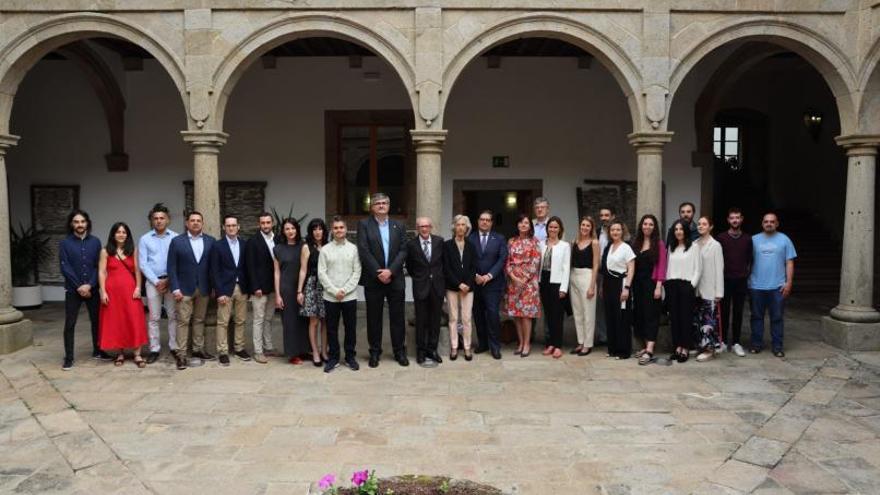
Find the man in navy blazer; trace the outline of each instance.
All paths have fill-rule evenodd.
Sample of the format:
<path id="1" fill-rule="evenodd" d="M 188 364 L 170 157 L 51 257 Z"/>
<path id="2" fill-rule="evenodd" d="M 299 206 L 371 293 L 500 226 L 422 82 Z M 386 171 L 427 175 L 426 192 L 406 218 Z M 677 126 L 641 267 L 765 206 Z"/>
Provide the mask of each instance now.
<path id="1" fill-rule="evenodd" d="M 479 345 L 475 352 L 479 354 L 490 350 L 493 358 L 500 359 L 500 321 L 499 308 L 506 286 L 504 268 L 508 254 L 507 243 L 503 236 L 492 230 L 494 215 L 491 210 L 484 210 L 478 216 L 478 229 L 469 235 L 469 241 L 475 245 L 478 254 L 476 263 L 477 267 L 473 316 L 479 340 Z"/>
<path id="2" fill-rule="evenodd" d="M 359 222 L 357 232 L 357 244 L 362 267 L 361 283 L 365 292 L 367 315 L 367 330 L 370 356 L 368 365 L 372 368 L 378 367 L 382 348 L 382 326 L 384 301 L 388 300 L 391 338 L 395 360 L 402 366 L 408 366 L 409 362 L 406 355 L 404 310 L 405 284 L 403 268 L 407 255 L 404 225 L 389 217 L 390 201 L 389 197 L 381 192 L 371 195 L 371 215 Z"/>
<path id="3" fill-rule="evenodd" d="M 246 240 L 239 238 L 240 227 L 237 216 L 227 214 L 224 218 L 224 236 L 215 243 L 210 255 L 210 279 L 218 303 L 217 314 L 216 340 L 218 359 L 221 366 L 229 366 L 228 328 L 231 317 L 234 313 L 234 350 L 236 357 L 243 361 L 250 361 L 251 357 L 245 349 L 244 328 L 247 316 L 247 267 L 245 253 Z"/>
<path id="4" fill-rule="evenodd" d="M 178 371 L 188 367 L 187 350 L 191 320 L 193 337 L 192 356 L 205 360 L 212 360 L 217 358 L 204 351 L 204 322 L 210 295 L 210 281 L 209 270 L 211 250 L 215 242 L 214 238 L 202 232 L 203 224 L 203 215 L 197 211 L 192 211 L 187 214 L 185 235 L 179 235 L 172 240 L 169 249 L 167 264 L 169 287 L 176 302 L 178 352 L 175 357 Z"/>

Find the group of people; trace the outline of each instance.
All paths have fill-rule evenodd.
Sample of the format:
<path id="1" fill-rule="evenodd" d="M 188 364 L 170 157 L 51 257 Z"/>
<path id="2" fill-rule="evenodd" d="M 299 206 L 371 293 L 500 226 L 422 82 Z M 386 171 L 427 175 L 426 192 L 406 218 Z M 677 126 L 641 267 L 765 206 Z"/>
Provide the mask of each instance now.
<path id="1" fill-rule="evenodd" d="M 557 359 L 563 356 L 563 326 L 566 312 L 574 316 L 578 344 L 569 353 L 585 357 L 591 352 L 596 340 L 607 342 L 609 357 L 631 358 L 633 333 L 646 344 L 636 355 L 641 365 L 653 362 L 661 313 L 668 309 L 675 361 L 684 362 L 695 349 L 698 362 L 710 359 L 721 349 L 745 355 L 739 343 L 745 294 L 750 291 L 752 322 L 751 352 L 760 352 L 763 345 L 763 316 L 770 311 L 773 353 L 782 357 L 783 301 L 791 291 L 795 250 L 789 238 L 777 231 L 778 219 L 772 212 L 763 216 L 763 232 L 752 237 L 742 231 L 742 213 L 734 207 L 727 216 L 730 229 L 713 239 L 711 217 L 694 219 L 694 205 L 685 203 L 663 242 L 655 215 L 642 216 L 634 240 L 610 207 L 600 209 L 598 223 L 589 216 L 582 217 L 571 242 L 564 240 L 563 220 L 551 214 L 546 197 L 534 201 L 534 218 L 523 213 L 517 220 L 517 234 L 507 240 L 493 229 L 493 211 L 480 212 L 475 230 L 466 215 L 454 216 L 448 241 L 435 234 L 431 217 L 416 218 L 417 236 L 407 241 L 405 225 L 389 217 L 390 197 L 379 192 L 371 196 L 370 215 L 358 222 L 356 245 L 347 239 L 348 227 L 343 217 L 333 217 L 328 227 L 322 219 L 311 219 L 303 233 L 296 218 L 283 219 L 277 237 L 273 214 L 259 215 L 259 232 L 247 240 L 240 237 L 239 219 L 229 214 L 223 220 L 223 235 L 218 240 L 203 232 L 203 215 L 195 210 L 186 214 L 184 235 L 171 231 L 169 209 L 157 203 L 148 214 L 152 228 L 135 243 L 128 224 L 114 223 L 105 246 L 91 234 L 89 214 L 79 209 L 69 215 L 70 234 L 60 243 L 60 260 L 66 288 L 63 370 L 73 367 L 74 328 L 81 304 L 87 305 L 92 327 L 93 357 L 123 364 L 129 351 L 138 368 L 157 361 L 161 351 L 159 324 L 163 308 L 168 318 L 168 346 L 179 370 L 187 369 L 193 358 L 229 366 L 231 354 L 243 361 L 267 362 L 269 357 L 280 355 L 272 341 L 271 324 L 276 308 L 281 311 L 283 354 L 294 364 L 302 364 L 304 356 L 329 373 L 342 364 L 356 371 L 357 286 L 364 286 L 370 368 L 378 367 L 382 353 L 384 308 L 387 301 L 393 358 L 402 366 L 409 366 L 406 347 L 404 267 L 411 278 L 415 310 L 416 360 L 423 368 L 442 364 L 438 346 L 445 300 L 448 311 L 449 359 L 471 361 L 474 354 L 489 352 L 494 359 L 501 359 L 501 313 L 512 317 L 517 331 L 516 356 L 529 357 L 534 325 L 543 314 L 545 343 L 543 354 Z M 217 302 L 216 357 L 205 348 L 205 319 L 210 297 Z M 252 311 L 253 358 L 246 350 L 244 332 L 249 303 Z M 338 336 L 341 319 L 345 330 L 342 356 Z M 142 296 L 146 298 L 150 316 L 144 322 Z M 229 323 L 234 323 L 232 351 L 228 343 Z M 721 331 L 726 327 L 733 329 L 730 340 Z M 149 351 L 145 358 L 140 349 L 146 344 Z"/>

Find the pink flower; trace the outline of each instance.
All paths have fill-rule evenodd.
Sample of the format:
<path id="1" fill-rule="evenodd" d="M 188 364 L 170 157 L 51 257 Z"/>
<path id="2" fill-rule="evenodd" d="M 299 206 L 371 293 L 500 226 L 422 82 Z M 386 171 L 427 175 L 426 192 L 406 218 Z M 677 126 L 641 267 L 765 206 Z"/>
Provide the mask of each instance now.
<path id="1" fill-rule="evenodd" d="M 369 474 L 368 470 L 354 472 L 351 481 L 355 486 L 360 486 L 366 482 L 369 478 Z"/>
<path id="2" fill-rule="evenodd" d="M 326 490 L 333 486 L 335 482 L 335 476 L 332 474 L 327 474 L 321 478 L 317 486 L 322 490 Z"/>

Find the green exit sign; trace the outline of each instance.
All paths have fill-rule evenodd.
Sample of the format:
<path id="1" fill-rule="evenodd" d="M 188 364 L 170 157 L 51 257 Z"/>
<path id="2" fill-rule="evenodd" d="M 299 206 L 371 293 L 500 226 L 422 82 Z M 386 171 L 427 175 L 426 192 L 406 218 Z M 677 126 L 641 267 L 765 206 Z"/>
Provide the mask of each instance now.
<path id="1" fill-rule="evenodd" d="M 510 156 L 492 156 L 492 168 L 510 168 Z"/>

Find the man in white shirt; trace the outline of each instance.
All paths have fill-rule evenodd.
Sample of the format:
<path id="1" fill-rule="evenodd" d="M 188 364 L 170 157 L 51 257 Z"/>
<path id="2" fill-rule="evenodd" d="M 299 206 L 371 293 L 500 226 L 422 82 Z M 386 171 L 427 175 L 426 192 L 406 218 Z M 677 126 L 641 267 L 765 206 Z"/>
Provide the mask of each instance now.
<path id="1" fill-rule="evenodd" d="M 318 275 L 319 281 L 324 290 L 323 295 L 326 315 L 327 335 L 329 345 L 328 358 L 324 370 L 327 374 L 339 366 L 340 351 L 338 337 L 339 320 L 341 315 L 345 326 L 344 348 L 346 365 L 355 372 L 360 368 L 355 356 L 357 311 L 357 287 L 361 274 L 361 264 L 358 248 L 346 239 L 347 226 L 342 216 L 336 216 L 332 219 L 331 228 L 333 240 L 321 249 L 318 260 Z"/>

